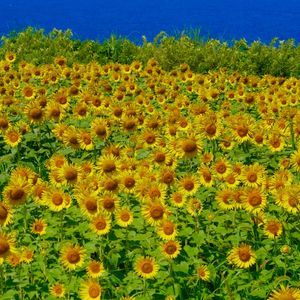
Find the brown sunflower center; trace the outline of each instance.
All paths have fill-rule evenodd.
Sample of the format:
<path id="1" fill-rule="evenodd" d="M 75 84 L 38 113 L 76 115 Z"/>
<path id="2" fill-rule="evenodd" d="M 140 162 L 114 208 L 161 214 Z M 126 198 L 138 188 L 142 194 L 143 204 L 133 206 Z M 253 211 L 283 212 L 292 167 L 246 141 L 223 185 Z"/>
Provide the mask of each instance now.
<path id="1" fill-rule="evenodd" d="M 218 163 L 216 166 L 216 171 L 221 174 L 224 174 L 226 172 L 226 168 L 227 169 L 225 164 L 223 163 Z"/>
<path id="2" fill-rule="evenodd" d="M 54 194 L 53 192 L 52 199 L 53 204 L 55 204 L 57 206 L 61 205 L 63 202 L 63 198 L 61 194 L 57 192 L 55 192 Z"/>
<path id="3" fill-rule="evenodd" d="M 34 224 L 34 230 L 37 232 L 42 232 L 44 228 L 43 224 L 39 223 L 35 223 L 37 224 Z"/>
<path id="4" fill-rule="evenodd" d="M 80 260 L 80 254 L 75 249 L 71 249 L 71 251 L 70 249 L 67 255 L 67 259 L 69 263 L 74 264 L 78 263 Z"/>
<path id="5" fill-rule="evenodd" d="M 168 171 L 164 173 L 162 177 L 162 179 L 163 183 L 167 184 L 171 184 L 174 180 L 174 177 L 171 171 Z"/>
<path id="6" fill-rule="evenodd" d="M 292 292 L 286 291 L 283 292 L 279 294 L 281 295 L 278 296 L 278 300 L 295 300 L 298 299 L 294 297 L 291 293 Z"/>
<path id="7" fill-rule="evenodd" d="M 148 144 L 152 144 L 154 143 L 156 139 L 155 134 L 151 133 L 148 133 L 145 137 L 145 142 Z"/>
<path id="8" fill-rule="evenodd" d="M 153 205 L 155 206 L 151 207 L 150 211 L 150 215 L 153 219 L 158 220 L 162 218 L 164 213 L 164 210 L 162 206 L 158 205 Z"/>
<path id="9" fill-rule="evenodd" d="M 100 269 L 100 264 L 96 262 L 92 262 L 89 267 L 90 271 L 93 273 L 99 273 L 101 268 Z"/>
<path id="10" fill-rule="evenodd" d="M 250 172 L 252 173 L 249 173 L 247 177 L 248 181 L 252 183 L 257 181 L 257 177 L 258 178 L 256 174 L 254 172 Z"/>
<path id="11" fill-rule="evenodd" d="M 169 222 L 163 225 L 163 232 L 167 235 L 172 235 L 174 233 L 175 227 L 174 229 L 174 224 Z"/>
<path id="12" fill-rule="evenodd" d="M 120 214 L 120 219 L 125 222 L 129 221 L 130 220 L 130 216 L 129 212 L 125 211 Z"/>
<path id="13" fill-rule="evenodd" d="M 141 267 L 141 271 L 144 273 L 148 274 L 152 272 L 153 272 L 153 267 L 152 263 L 148 262 L 144 262 Z"/>
<path id="14" fill-rule="evenodd" d="M 258 206 L 262 203 L 262 199 L 260 195 L 252 195 L 249 199 L 249 204 L 254 207 Z"/>
<path id="15" fill-rule="evenodd" d="M 30 110 L 30 117 L 35 120 L 37 120 L 41 119 L 42 115 L 42 110 L 39 108 L 34 108 Z"/>
<path id="16" fill-rule="evenodd" d="M 115 170 L 116 170 L 116 166 L 114 162 L 115 161 L 109 160 L 108 160 L 104 162 L 103 165 L 103 171 L 107 173 L 112 172 Z"/>
<path id="17" fill-rule="evenodd" d="M 103 201 L 103 205 L 104 209 L 109 210 L 113 210 L 115 208 L 115 204 L 114 199 L 110 198 L 108 198 Z"/>
<path id="18" fill-rule="evenodd" d="M 248 133 L 248 128 L 244 127 L 239 127 L 237 130 L 237 134 L 241 137 L 245 137 Z"/>
<path id="19" fill-rule="evenodd" d="M 197 150 L 197 146 L 196 142 L 195 142 L 192 140 L 185 140 L 182 145 L 182 147 L 183 151 L 187 153 L 191 153 Z"/>
<path id="20" fill-rule="evenodd" d="M 4 240 L 0 240 L 0 255 L 4 255 L 6 253 L 10 250 L 10 247 L 8 242 Z"/>
<path id="21" fill-rule="evenodd" d="M 215 135 L 217 130 L 215 125 L 214 124 L 210 124 L 206 126 L 205 130 L 207 133 L 208 134 L 211 136 Z"/>
<path id="22" fill-rule="evenodd" d="M 76 169 L 72 167 L 67 167 L 65 170 L 64 174 L 67 181 L 73 181 L 77 179 L 78 173 Z"/>
<path id="23" fill-rule="evenodd" d="M 188 179 L 184 181 L 183 186 L 185 190 L 189 191 L 193 190 L 193 189 L 195 185 L 193 181 Z"/>
<path id="24" fill-rule="evenodd" d="M 21 188 L 17 188 L 15 189 L 10 191 L 10 198 L 15 201 L 21 200 L 25 193 L 23 189 Z"/>
<path id="25" fill-rule="evenodd" d="M 96 199 L 87 199 L 85 202 L 85 206 L 88 211 L 93 212 L 97 211 L 97 203 Z"/>
<path id="26" fill-rule="evenodd" d="M 246 248 L 243 248 L 239 249 L 239 250 L 238 254 L 241 261 L 246 262 L 250 260 L 251 256 L 249 251 L 250 250 Z"/>
<path id="27" fill-rule="evenodd" d="M 105 220 L 103 219 L 98 219 L 95 224 L 96 229 L 99 230 L 104 230 L 106 228 L 107 224 Z"/>
<path id="28" fill-rule="evenodd" d="M 98 136 L 102 136 L 106 135 L 107 131 L 106 132 L 106 127 L 103 125 L 98 125 L 97 127 L 96 125 L 95 132 Z"/>
<path id="29" fill-rule="evenodd" d="M 160 163 L 165 161 L 166 157 L 164 153 L 160 152 L 157 152 L 159 153 L 156 153 L 155 158 L 155 162 Z"/>
<path id="30" fill-rule="evenodd" d="M 176 252 L 177 248 L 175 244 L 173 243 L 168 243 L 170 244 L 166 245 L 165 250 L 166 253 L 170 255 L 174 254 Z"/>
<path id="31" fill-rule="evenodd" d="M 10 132 L 8 135 L 9 140 L 13 143 L 17 142 L 19 138 L 19 134 L 16 132 Z"/>
<path id="32" fill-rule="evenodd" d="M 114 179 L 109 179 L 105 182 L 104 187 L 105 189 L 109 191 L 111 191 L 115 190 L 118 186 L 118 181 Z"/>
<path id="33" fill-rule="evenodd" d="M 134 186 L 135 185 L 135 181 L 134 178 L 130 177 L 126 177 L 124 180 L 124 184 L 126 188 L 130 188 Z"/>
<path id="34" fill-rule="evenodd" d="M 280 229 L 280 225 L 279 223 L 275 221 L 271 221 L 267 226 L 267 230 L 272 234 L 276 236 L 278 235 Z"/>

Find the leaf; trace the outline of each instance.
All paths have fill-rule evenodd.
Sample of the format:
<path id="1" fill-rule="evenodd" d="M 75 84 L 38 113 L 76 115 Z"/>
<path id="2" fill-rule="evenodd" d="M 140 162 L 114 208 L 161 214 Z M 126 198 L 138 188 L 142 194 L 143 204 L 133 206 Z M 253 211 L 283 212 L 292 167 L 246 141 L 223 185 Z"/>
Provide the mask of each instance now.
<path id="1" fill-rule="evenodd" d="M 176 272 L 181 272 L 187 274 L 189 270 L 189 264 L 187 262 L 181 261 L 183 262 L 179 262 L 181 263 L 177 265 L 178 264 L 174 264 L 173 266 L 173 270 Z"/>

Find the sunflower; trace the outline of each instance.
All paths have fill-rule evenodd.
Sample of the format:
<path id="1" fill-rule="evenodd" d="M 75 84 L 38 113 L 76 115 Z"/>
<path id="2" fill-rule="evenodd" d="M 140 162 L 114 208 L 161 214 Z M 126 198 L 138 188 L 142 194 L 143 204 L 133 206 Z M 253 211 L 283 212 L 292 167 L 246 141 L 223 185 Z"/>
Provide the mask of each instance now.
<path id="1" fill-rule="evenodd" d="M 4 136 L 4 140 L 6 144 L 12 147 L 15 147 L 21 142 L 22 136 L 17 128 L 11 127 L 9 127 L 5 132 Z"/>
<path id="2" fill-rule="evenodd" d="M 11 206 L 4 202 L 0 202 L 0 226 L 4 227 L 12 223 L 13 214 L 13 210 Z"/>
<path id="3" fill-rule="evenodd" d="M 203 209 L 203 205 L 201 201 L 195 197 L 191 197 L 188 202 L 187 206 L 187 210 L 188 212 L 191 216 L 195 216 L 199 215 L 202 211 Z"/>
<path id="4" fill-rule="evenodd" d="M 100 277 L 105 271 L 103 264 L 101 262 L 94 260 L 93 260 L 89 262 L 86 268 L 87 273 L 89 277 L 96 278 Z"/>
<path id="5" fill-rule="evenodd" d="M 26 85 L 22 90 L 22 95 L 27 99 L 31 99 L 35 97 L 35 92 L 34 87 L 33 87 L 30 85 Z"/>
<path id="6" fill-rule="evenodd" d="M 154 131 L 150 129 L 144 129 L 139 135 L 137 141 L 137 143 L 140 147 L 145 148 L 156 148 L 159 144 L 161 140 L 160 137 L 159 133 Z"/>
<path id="7" fill-rule="evenodd" d="M 13 63 L 16 59 L 16 54 L 12 52 L 9 52 L 5 53 L 5 60 L 10 63 Z"/>
<path id="8" fill-rule="evenodd" d="M 198 171 L 199 179 L 200 184 L 201 184 L 205 187 L 209 187 L 213 186 L 214 182 L 213 175 L 209 167 L 203 166 L 201 167 L 200 167 Z"/>
<path id="9" fill-rule="evenodd" d="M 135 172 L 131 171 L 132 170 L 128 170 L 124 172 L 120 172 L 119 178 L 122 186 L 122 190 L 127 193 L 134 193 L 136 184 L 137 181 Z"/>
<path id="10" fill-rule="evenodd" d="M 265 207 L 267 203 L 265 192 L 264 194 L 263 191 L 257 188 L 250 188 L 246 190 L 243 196 L 243 203 L 246 210 L 250 212 L 257 212 L 263 210 L 264 210 Z"/>
<path id="11" fill-rule="evenodd" d="M 166 186 L 171 186 L 175 184 L 176 176 L 175 170 L 171 167 L 164 167 L 160 168 L 159 176 L 160 180 L 160 183 L 165 185 Z"/>
<path id="12" fill-rule="evenodd" d="M 65 293 L 65 288 L 63 284 L 56 282 L 58 283 L 53 284 L 49 289 L 50 294 L 55 297 L 60 298 L 64 297 Z"/>
<path id="13" fill-rule="evenodd" d="M 150 201 L 148 201 L 142 208 L 142 214 L 146 220 L 150 225 L 156 225 L 162 221 L 166 218 L 167 212 L 165 205 L 159 201 L 154 202 Z"/>
<path id="14" fill-rule="evenodd" d="M 197 191 L 200 185 L 200 183 L 195 175 L 189 174 L 182 177 L 182 178 L 178 180 L 179 190 L 181 192 L 186 195 L 194 195 Z"/>
<path id="15" fill-rule="evenodd" d="M 230 188 L 234 188 L 238 186 L 240 182 L 239 177 L 239 175 L 234 172 L 231 172 L 231 173 L 227 175 L 224 179 L 225 185 Z"/>
<path id="16" fill-rule="evenodd" d="M 110 231 L 111 227 L 111 218 L 108 216 L 104 214 L 98 214 L 92 217 L 90 225 L 92 230 L 98 235 L 104 235 L 108 233 Z"/>
<path id="17" fill-rule="evenodd" d="M 24 111 L 31 123 L 39 123 L 43 121 L 44 117 L 44 111 L 41 107 L 39 103 L 36 101 L 32 101 L 25 107 Z"/>
<path id="18" fill-rule="evenodd" d="M 264 228 L 264 233 L 270 238 L 276 238 L 282 234 L 282 232 L 283 228 L 282 223 L 275 219 L 273 219 L 266 222 L 265 221 Z"/>
<path id="19" fill-rule="evenodd" d="M 59 174 L 62 184 L 67 185 L 73 185 L 80 181 L 81 179 L 81 174 L 80 169 L 78 166 L 71 164 L 66 163 L 58 170 Z"/>
<path id="20" fill-rule="evenodd" d="M 48 225 L 47 224 L 44 219 L 40 219 L 42 218 L 38 219 L 34 220 L 34 221 L 31 226 L 31 231 L 36 234 L 40 235 L 44 235 L 46 233 L 46 229 Z"/>
<path id="21" fill-rule="evenodd" d="M 255 164 L 247 166 L 244 166 L 244 167 L 241 174 L 241 179 L 245 185 L 250 187 L 257 188 L 262 185 L 265 179 L 265 172 L 264 167 L 260 165 L 257 163 L 255 163 Z"/>
<path id="22" fill-rule="evenodd" d="M 94 147 L 94 146 L 91 134 L 87 131 L 85 130 L 80 130 L 78 134 L 78 139 L 80 146 L 81 149 L 89 151 L 93 149 Z"/>
<path id="23" fill-rule="evenodd" d="M 296 172 L 300 172 L 300 150 L 295 151 L 292 155 L 291 154 L 290 161 L 292 169 L 296 171 Z"/>
<path id="24" fill-rule="evenodd" d="M 218 190 L 216 194 L 216 199 L 220 209 L 225 210 L 230 210 L 235 208 L 235 202 L 233 198 L 233 193 L 231 189 L 220 189 L 222 190 Z"/>
<path id="25" fill-rule="evenodd" d="M 280 206 L 281 206 L 289 212 L 293 214 L 295 214 L 299 213 L 300 209 L 300 190 L 298 186 L 297 185 L 293 185 L 286 189 L 282 195 L 282 202 Z"/>
<path id="26" fill-rule="evenodd" d="M 240 268 L 248 268 L 255 264 L 256 260 L 256 255 L 249 245 L 243 243 L 239 246 L 233 248 L 230 252 L 227 258 L 229 262 Z"/>
<path id="27" fill-rule="evenodd" d="M 120 185 L 119 184 L 119 179 L 117 177 L 105 176 L 104 178 L 103 176 L 101 183 L 100 183 L 103 190 L 108 192 L 117 193 L 119 189 Z"/>
<path id="28" fill-rule="evenodd" d="M 10 233 L 11 234 L 5 234 L 7 233 L 0 232 L 0 258 L 5 258 L 12 254 L 12 253 L 16 253 L 16 249 L 15 246 L 16 242 L 16 238 L 14 234 Z"/>
<path id="29" fill-rule="evenodd" d="M 300 300 L 300 289 L 281 285 L 279 289 L 275 290 L 273 290 L 271 294 L 268 298 L 267 300 Z"/>
<path id="30" fill-rule="evenodd" d="M 119 209 L 118 209 L 115 214 L 116 222 L 119 226 L 123 227 L 127 227 L 129 225 L 133 222 L 133 215 L 129 208 L 124 207 Z"/>
<path id="31" fill-rule="evenodd" d="M 268 139 L 267 143 L 269 147 L 272 152 L 278 152 L 282 150 L 283 150 L 284 146 L 285 146 L 285 142 L 281 134 L 280 134 L 276 132 L 272 132 L 268 138 Z"/>
<path id="32" fill-rule="evenodd" d="M 87 217 L 91 217 L 96 215 L 98 213 L 99 207 L 98 194 L 95 190 L 95 192 L 83 191 L 79 190 L 81 191 L 78 193 L 76 193 L 76 198 L 77 200 L 83 215 Z"/>
<path id="33" fill-rule="evenodd" d="M 21 205 L 25 203 L 30 193 L 30 189 L 31 187 L 29 183 L 24 179 L 20 177 L 17 177 L 5 187 L 3 192 L 4 200 L 7 203 L 12 206 Z"/>
<path id="34" fill-rule="evenodd" d="M 106 155 L 101 155 L 97 163 L 98 169 L 99 170 L 101 175 L 114 175 L 118 173 L 119 169 L 119 160 L 112 154 L 108 154 Z"/>
<path id="35" fill-rule="evenodd" d="M 31 263 L 33 261 L 34 251 L 31 249 L 27 247 L 26 247 L 22 249 L 21 254 L 21 261 L 27 263 Z"/>
<path id="36" fill-rule="evenodd" d="M 198 266 L 196 270 L 197 274 L 197 277 L 202 280 L 205 281 L 209 281 L 211 274 L 207 266 L 205 265 L 201 265 L 199 266 Z"/>
<path id="37" fill-rule="evenodd" d="M 62 190 L 54 188 L 51 188 L 51 189 L 43 193 L 42 198 L 43 203 L 49 207 L 49 209 L 55 212 L 61 211 L 62 209 L 66 207 L 66 202 L 68 195 L 63 192 Z"/>
<path id="38" fill-rule="evenodd" d="M 157 148 L 153 149 L 152 154 L 151 152 L 150 160 L 155 164 L 158 166 L 163 166 L 168 164 L 171 160 L 171 156 L 169 152 L 165 149 L 161 147 L 158 146 Z"/>
<path id="39" fill-rule="evenodd" d="M 102 289 L 102 288 L 98 282 L 95 280 L 93 279 L 90 279 L 83 281 L 81 284 L 79 293 L 80 295 L 81 300 L 100 300 Z"/>
<path id="40" fill-rule="evenodd" d="M 181 249 L 181 246 L 179 242 L 178 241 L 170 240 L 168 241 L 162 245 L 162 252 L 167 258 L 172 259 L 176 258 L 179 254 Z"/>
<path id="41" fill-rule="evenodd" d="M 100 204 L 102 209 L 108 213 L 113 213 L 119 206 L 119 197 L 111 192 L 105 192 L 99 196 L 99 204 Z"/>
<path id="42" fill-rule="evenodd" d="M 172 205 L 173 205 L 177 207 L 183 207 L 186 202 L 187 198 L 187 195 L 183 192 L 181 192 L 177 190 L 175 190 L 171 195 L 170 200 Z"/>
<path id="43" fill-rule="evenodd" d="M 168 220 L 164 220 L 156 226 L 157 233 L 161 239 L 162 238 L 164 240 L 172 240 L 176 238 L 177 232 L 176 226 L 172 221 Z"/>
<path id="44" fill-rule="evenodd" d="M 190 135 L 190 136 L 183 138 L 179 139 L 176 149 L 177 148 L 175 153 L 171 152 L 172 155 L 179 156 L 180 158 L 189 159 L 194 157 L 197 156 L 202 148 L 202 144 L 200 135 Z"/>
<path id="45" fill-rule="evenodd" d="M 80 147 L 79 139 L 78 138 L 78 129 L 73 126 L 69 126 L 65 128 L 62 127 L 63 131 L 61 140 L 63 141 L 64 145 L 69 146 L 75 149 L 79 149 Z M 56 127 L 57 131 L 61 128 L 60 127 Z"/>
<path id="46" fill-rule="evenodd" d="M 15 267 L 19 265 L 20 263 L 21 265 L 22 259 L 21 255 L 17 252 L 13 253 L 12 253 L 8 255 L 6 259 L 9 264 L 13 267 Z"/>
<path id="47" fill-rule="evenodd" d="M 159 267 L 154 258 L 147 256 L 145 257 L 141 257 L 136 260 L 134 267 L 136 273 L 143 278 L 148 279 L 153 278 L 156 276 L 159 269 Z"/>
<path id="48" fill-rule="evenodd" d="M 231 168 L 228 161 L 222 157 L 215 162 L 214 167 L 213 166 L 216 175 L 220 178 L 225 178 L 231 172 Z"/>
<path id="49" fill-rule="evenodd" d="M 79 245 L 65 244 L 67 245 L 63 246 L 60 252 L 60 260 L 64 268 L 65 268 L 69 270 L 74 270 L 78 267 L 80 267 L 84 264 L 85 249 L 79 246 Z"/>

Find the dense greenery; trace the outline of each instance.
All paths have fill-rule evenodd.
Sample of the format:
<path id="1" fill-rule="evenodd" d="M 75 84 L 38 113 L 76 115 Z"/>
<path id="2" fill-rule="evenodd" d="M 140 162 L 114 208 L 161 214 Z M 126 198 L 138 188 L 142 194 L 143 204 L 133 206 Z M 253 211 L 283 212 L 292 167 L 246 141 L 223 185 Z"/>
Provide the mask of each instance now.
<path id="1" fill-rule="evenodd" d="M 72 32 L 68 30 L 64 32 L 56 29 L 46 35 L 42 29 L 28 28 L 22 32 L 12 32 L 7 36 L 2 37 L 2 46 L 0 50 L 0 59 L 9 50 L 17 53 L 18 60 L 30 61 L 35 64 L 52 63 L 55 57 L 62 55 L 66 57 L 69 63 L 78 62 L 85 63 L 96 61 L 101 64 L 112 62 L 118 62 L 124 64 L 128 64 L 135 60 L 145 63 L 151 58 L 157 60 L 163 69 L 170 70 L 182 63 L 188 63 L 193 71 L 203 73 L 221 68 L 225 68 L 230 71 L 238 71 L 243 74 L 263 75 L 270 74 L 275 76 L 300 77 L 300 46 L 292 39 L 285 41 L 280 41 L 275 37 L 268 46 L 256 40 L 250 46 L 245 39 L 233 41 L 232 43 L 222 42 L 218 40 L 201 38 L 200 34 L 196 31 L 175 36 L 169 36 L 163 32 L 157 35 L 153 42 L 149 42 L 143 35 L 143 45 L 138 45 L 125 38 L 113 36 L 101 43 L 96 41 L 89 40 L 81 41 L 72 38 Z"/>

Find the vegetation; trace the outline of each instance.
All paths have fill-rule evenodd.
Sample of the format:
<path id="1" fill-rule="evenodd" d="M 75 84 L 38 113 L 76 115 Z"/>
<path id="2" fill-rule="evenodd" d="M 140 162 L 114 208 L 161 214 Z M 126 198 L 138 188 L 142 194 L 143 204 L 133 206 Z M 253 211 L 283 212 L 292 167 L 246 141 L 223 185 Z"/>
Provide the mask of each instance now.
<path id="1" fill-rule="evenodd" d="M 86 63 L 95 61 L 102 65 L 111 62 L 118 62 L 124 64 L 129 64 L 136 60 L 141 61 L 144 65 L 149 59 L 154 58 L 164 70 L 169 71 L 183 63 L 188 63 L 192 71 L 199 73 L 205 73 L 225 67 L 229 71 L 237 71 L 244 75 L 248 74 L 261 76 L 265 74 L 288 77 L 292 76 L 300 78 L 300 46 L 292 39 L 285 41 L 280 41 L 275 37 L 268 46 L 256 40 L 250 46 L 244 39 L 235 41 L 229 44 L 218 40 L 201 38 L 200 34 L 196 31 L 185 34 L 177 34 L 177 36 L 168 36 L 162 31 L 151 43 L 143 36 L 143 45 L 137 45 L 125 38 L 113 36 L 101 43 L 90 40 L 82 41 L 72 39 L 72 32 L 68 30 L 64 32 L 56 29 L 45 35 L 42 29 L 37 30 L 29 27 L 23 32 L 15 32 L 6 37 L 2 37 L 2 44 L 0 55 L 3 59 L 5 53 L 9 51 L 17 52 L 18 61 L 25 60 L 39 65 L 53 62 L 55 57 L 63 55 L 67 58 L 69 65 L 75 62 Z"/>
<path id="2" fill-rule="evenodd" d="M 120 300 L 180 299 L 203 300 L 299 300 L 300 246 L 300 80 L 293 76 L 254 75 L 243 70 L 217 68 L 213 70 L 207 65 L 207 73 L 195 73 L 188 64 L 195 66 L 234 49 L 214 41 L 206 41 L 198 49 L 188 37 L 177 39 L 160 36 L 150 45 L 146 40 L 141 48 L 126 40 L 113 38 L 101 44 L 90 41 L 82 42 L 70 40 L 70 32 L 53 32 L 47 36 L 40 31 L 28 30 L 3 41 L 0 64 L 0 300 L 17 300 L 27 299 Z M 263 53 L 280 52 L 295 53 L 300 50 L 291 43 L 277 49 L 257 44 L 236 51 L 249 59 L 256 46 Z M 198 64 L 191 53 L 213 48 Z"/>

